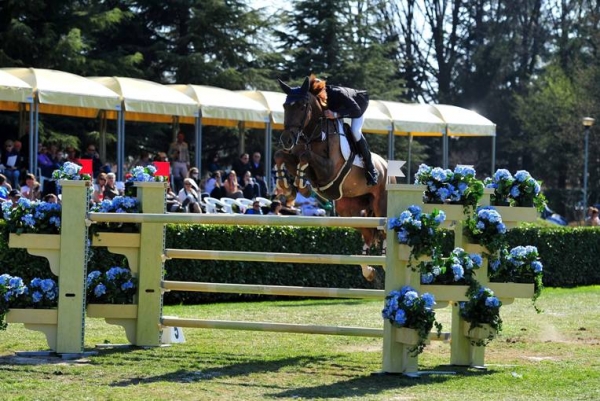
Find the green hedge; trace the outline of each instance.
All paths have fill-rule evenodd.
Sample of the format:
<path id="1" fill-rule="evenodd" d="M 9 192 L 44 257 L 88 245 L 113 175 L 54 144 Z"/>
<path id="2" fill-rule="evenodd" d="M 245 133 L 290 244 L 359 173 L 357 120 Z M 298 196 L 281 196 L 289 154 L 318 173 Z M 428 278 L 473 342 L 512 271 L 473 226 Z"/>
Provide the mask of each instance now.
<path id="1" fill-rule="evenodd" d="M 361 253 L 362 245 L 360 235 L 356 230 L 341 228 L 313 228 L 253 226 L 167 225 L 166 248 L 267 252 L 356 255 Z M 244 262 L 173 259 L 165 262 L 165 279 L 177 281 L 192 281 L 346 288 L 383 288 L 383 270 L 378 266 L 376 280 L 370 284 L 363 279 L 360 266 Z M 544 286 L 565 287 L 600 284 L 600 273 L 597 260 L 600 253 L 600 228 L 543 227 L 528 225 L 508 231 L 509 246 L 533 245 L 538 248 L 544 267 Z M 25 249 L 8 249 L 7 244 L 8 235 L 4 221 L 0 221 L 0 261 L 3 267 L 0 272 L 20 276 L 27 280 L 37 277 L 50 277 L 47 259 L 28 255 Z M 269 296 L 186 292 L 165 293 L 165 304 L 186 304 L 248 299 L 265 299 Z M 104 248 L 92 248 L 88 270 L 105 270 L 116 265 L 125 266 L 124 257 L 110 253 Z M 445 232 L 445 251 L 450 252 L 454 246 L 452 233 Z"/>

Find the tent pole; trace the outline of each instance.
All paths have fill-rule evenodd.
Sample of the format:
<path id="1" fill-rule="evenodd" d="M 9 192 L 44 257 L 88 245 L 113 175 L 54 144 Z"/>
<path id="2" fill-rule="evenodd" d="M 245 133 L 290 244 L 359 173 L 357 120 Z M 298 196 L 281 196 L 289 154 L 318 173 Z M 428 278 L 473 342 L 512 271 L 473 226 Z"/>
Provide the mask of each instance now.
<path id="1" fill-rule="evenodd" d="M 388 160 L 394 160 L 395 156 L 395 143 L 394 130 L 392 125 L 389 129 L 388 134 Z"/>
<path id="2" fill-rule="evenodd" d="M 496 156 L 496 138 L 495 134 L 492 138 L 492 146 L 491 171 L 491 175 L 489 176 L 493 177 L 495 172 Z"/>
<path id="3" fill-rule="evenodd" d="M 442 139 L 442 144 L 443 158 L 442 162 L 443 164 L 443 168 L 446 169 L 448 168 L 448 139 L 447 135 L 448 131 L 447 125 L 444 129 Z"/>
<path id="4" fill-rule="evenodd" d="M 195 146 L 196 144 L 195 153 L 195 164 L 198 169 L 199 173 L 199 178 L 203 177 L 201 169 L 202 165 L 201 161 L 202 151 L 202 116 L 200 111 L 199 113 L 195 118 Z"/>
<path id="5" fill-rule="evenodd" d="M 118 112 L 118 144 L 117 148 L 119 161 L 118 170 L 118 180 L 121 181 L 123 180 L 124 157 L 124 153 L 125 145 L 124 147 L 125 137 L 125 111 L 123 107 L 121 107 Z"/>
<path id="6" fill-rule="evenodd" d="M 406 175 L 407 180 L 407 184 L 410 184 L 411 171 L 412 157 L 412 147 L 413 137 L 412 133 L 408 132 L 408 151 L 407 172 L 407 177 Z"/>
<path id="7" fill-rule="evenodd" d="M 266 119 L 265 132 L 265 138 L 264 163 L 265 169 L 263 178 L 268 192 L 271 193 L 271 180 L 272 158 L 272 133 L 270 121 Z"/>
<path id="8" fill-rule="evenodd" d="M 39 113 L 38 104 L 35 98 L 32 104 L 33 114 L 34 127 L 30 125 L 30 166 L 32 174 L 37 174 L 38 163 L 37 162 L 37 154 L 39 138 Z"/>
<path id="9" fill-rule="evenodd" d="M 106 132 L 107 128 L 106 111 L 101 109 L 99 112 L 99 120 L 100 118 L 99 125 L 99 151 L 101 160 L 107 161 L 106 156 Z"/>

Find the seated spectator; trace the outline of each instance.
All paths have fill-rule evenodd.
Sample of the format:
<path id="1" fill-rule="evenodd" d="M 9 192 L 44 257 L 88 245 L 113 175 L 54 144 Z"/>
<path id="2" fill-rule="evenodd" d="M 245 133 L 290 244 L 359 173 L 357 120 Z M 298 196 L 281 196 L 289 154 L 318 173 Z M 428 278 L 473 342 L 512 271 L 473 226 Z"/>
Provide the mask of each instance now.
<path id="1" fill-rule="evenodd" d="M 20 171 L 18 167 L 18 161 L 19 155 L 14 149 L 14 144 L 12 140 L 6 140 L 4 145 L 4 149 L 1 153 L 0 164 L 0 171 L 6 178 L 9 182 L 13 188 L 19 188 L 19 183 Z"/>
<path id="2" fill-rule="evenodd" d="M 244 173 L 240 187 L 246 199 L 252 199 L 256 197 L 256 196 L 260 196 L 260 190 L 259 186 L 256 182 L 252 176 L 251 172 L 249 170 Z"/>
<path id="3" fill-rule="evenodd" d="M 44 196 L 43 201 L 49 203 L 58 203 L 59 199 L 58 199 L 57 195 L 51 193 Z"/>
<path id="4" fill-rule="evenodd" d="M 280 215 L 296 215 L 300 214 L 300 210 L 294 207 L 293 199 L 287 199 L 283 192 L 279 187 L 275 187 L 275 192 L 271 198 L 272 202 L 276 200 L 280 202 L 282 207 L 280 211 Z"/>
<path id="5" fill-rule="evenodd" d="M 92 159 L 92 163 L 93 177 L 97 177 L 102 171 L 103 164 L 97 151 L 95 145 L 91 144 L 87 146 L 87 147 L 85 152 L 81 155 L 81 159 Z"/>
<path id="6" fill-rule="evenodd" d="M 21 194 L 19 190 L 17 189 L 13 189 L 9 192 L 8 197 L 8 201 L 12 203 L 12 208 L 16 207 L 18 202 L 21 197 Z"/>
<path id="7" fill-rule="evenodd" d="M 259 201 L 255 200 L 252 205 L 252 208 L 248 208 L 245 213 L 246 214 L 251 214 L 261 215 L 263 214 L 262 211 Z"/>
<path id="8" fill-rule="evenodd" d="M 138 166 L 145 167 L 151 165 L 152 165 L 153 162 L 150 156 L 150 153 L 146 150 L 141 150 L 138 159 L 134 161 L 133 166 Z"/>
<path id="9" fill-rule="evenodd" d="M 6 178 L 3 174 L 0 174 L 0 201 L 4 201 L 8 200 L 8 194 L 12 189 Z"/>
<path id="10" fill-rule="evenodd" d="M 53 161 L 49 154 L 46 146 L 40 145 L 37 158 L 38 162 L 38 166 L 40 169 L 42 176 L 48 178 L 52 178 L 52 173 L 57 169 L 61 167 Z"/>
<path id="11" fill-rule="evenodd" d="M 319 207 L 318 201 L 312 193 L 309 197 L 303 196 L 299 191 L 296 195 L 295 206 L 301 210 L 301 214 L 305 216 L 325 216 L 326 212 L 324 209 Z"/>
<path id="12" fill-rule="evenodd" d="M 106 174 L 106 183 L 104 187 L 103 198 L 112 200 L 114 197 L 122 195 L 118 189 L 116 185 L 116 177 L 115 173 L 110 172 Z"/>
<path id="13" fill-rule="evenodd" d="M 278 200 L 273 200 L 270 205 L 270 210 L 268 214 L 269 215 L 281 215 L 282 205 L 280 201 Z"/>
<path id="14" fill-rule="evenodd" d="M 166 208 L 167 212 L 183 212 L 185 211 L 182 204 L 178 198 L 178 195 L 173 191 L 171 186 L 170 185 L 167 187 L 166 196 Z"/>
<path id="15" fill-rule="evenodd" d="M 94 203 L 101 203 L 104 198 L 104 192 L 106 187 L 107 177 L 106 173 L 100 172 L 96 179 L 96 183 L 94 184 L 94 188 L 92 193 L 91 200 Z"/>
<path id="16" fill-rule="evenodd" d="M 208 165 L 208 172 L 213 173 L 217 171 L 223 170 L 223 168 L 220 164 L 220 157 L 218 153 L 214 153 L 211 157 L 210 160 L 211 160 Z"/>
<path id="17" fill-rule="evenodd" d="M 234 171 L 235 172 L 237 177 L 241 179 L 247 171 L 251 170 L 251 167 L 249 161 L 249 155 L 248 153 L 244 153 L 240 155 L 239 159 L 235 160 L 232 165 L 232 171 Z"/>
<path id="18" fill-rule="evenodd" d="M 226 180 L 223 184 L 226 193 L 226 197 L 232 198 L 234 199 L 243 198 L 244 194 L 240 188 L 237 178 L 236 172 L 233 170 L 231 170 Z"/>
<path id="19" fill-rule="evenodd" d="M 599 209 L 595 207 L 589 207 L 588 210 L 588 217 L 585 222 L 587 226 L 600 226 Z"/>
<path id="20" fill-rule="evenodd" d="M 25 177 L 25 185 L 21 186 L 21 191 L 22 197 L 26 198 L 32 201 L 39 200 L 41 199 L 41 185 L 36 179 L 35 175 L 28 173 Z"/>
<path id="21" fill-rule="evenodd" d="M 223 185 L 222 174 L 220 170 L 216 170 L 213 174 L 212 178 L 208 181 L 207 180 L 206 189 L 209 194 L 209 196 L 218 199 L 228 196 L 227 195 L 226 191 Z M 211 185 L 214 187 L 209 191 Z"/>
<path id="22" fill-rule="evenodd" d="M 200 202 L 200 197 L 198 193 L 195 188 L 197 188 L 197 184 L 190 178 L 185 178 L 183 181 L 183 188 L 179 191 L 178 196 L 179 201 L 180 201 L 185 212 L 194 213 L 202 213 Z"/>

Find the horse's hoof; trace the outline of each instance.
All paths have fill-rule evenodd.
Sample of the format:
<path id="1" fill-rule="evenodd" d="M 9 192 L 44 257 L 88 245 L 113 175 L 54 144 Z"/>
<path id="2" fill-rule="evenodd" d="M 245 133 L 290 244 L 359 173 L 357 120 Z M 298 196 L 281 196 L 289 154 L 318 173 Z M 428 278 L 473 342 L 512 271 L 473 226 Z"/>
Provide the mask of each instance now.
<path id="1" fill-rule="evenodd" d="M 361 265 L 362 273 L 364 277 L 367 281 L 372 282 L 375 278 L 376 274 L 376 270 L 372 267 L 367 265 Z"/>

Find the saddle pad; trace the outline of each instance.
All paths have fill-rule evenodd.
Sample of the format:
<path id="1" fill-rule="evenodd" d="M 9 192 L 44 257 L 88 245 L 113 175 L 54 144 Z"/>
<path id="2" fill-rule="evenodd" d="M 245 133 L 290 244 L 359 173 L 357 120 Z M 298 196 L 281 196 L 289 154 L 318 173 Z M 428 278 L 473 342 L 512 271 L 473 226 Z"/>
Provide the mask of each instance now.
<path id="1" fill-rule="evenodd" d="M 350 156 L 351 151 L 347 136 L 345 135 L 340 135 L 340 146 L 342 155 L 346 161 L 347 161 Z M 359 152 L 354 159 L 353 164 L 358 167 L 363 168 L 364 165 L 362 157 Z M 343 121 L 342 119 L 338 119 L 338 132 L 344 132 Z"/>

